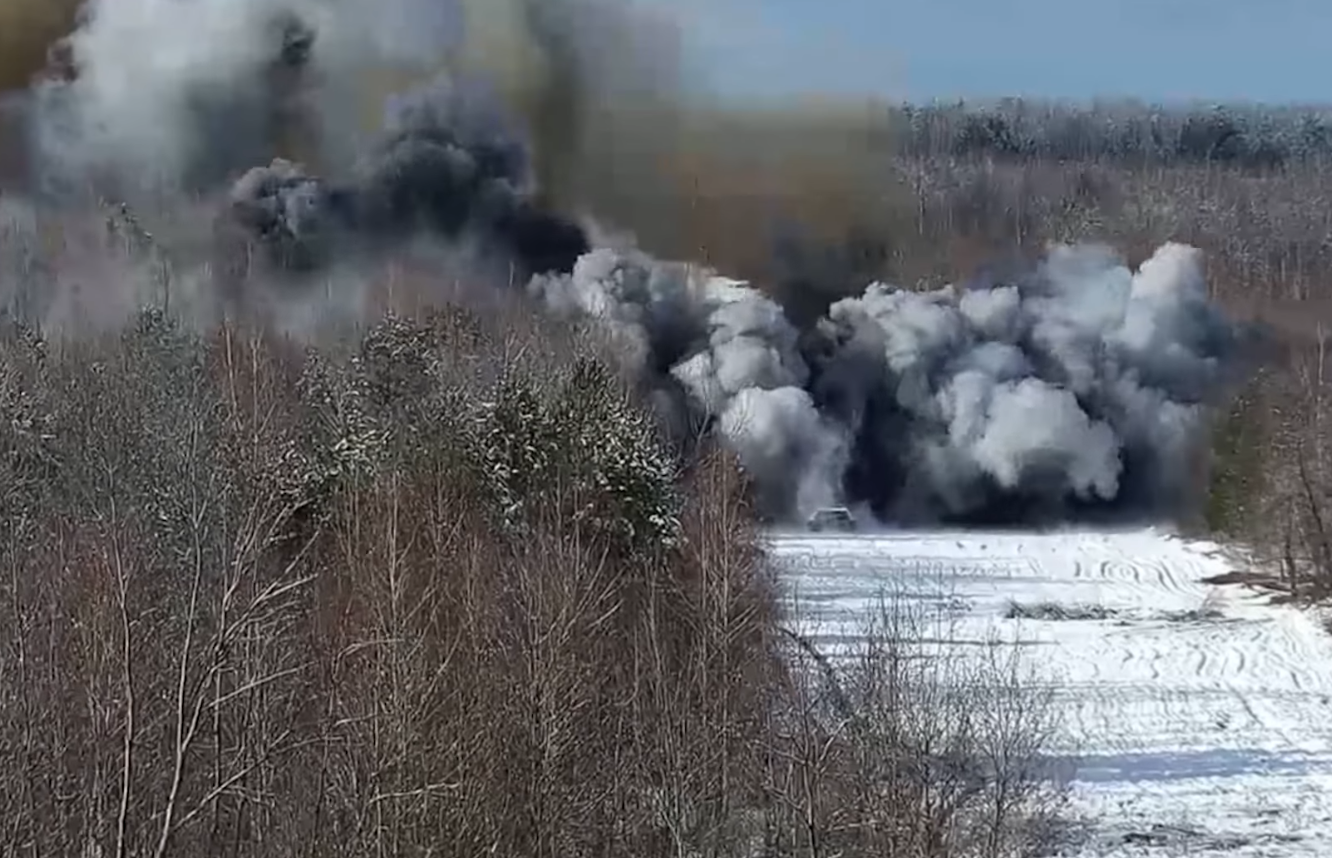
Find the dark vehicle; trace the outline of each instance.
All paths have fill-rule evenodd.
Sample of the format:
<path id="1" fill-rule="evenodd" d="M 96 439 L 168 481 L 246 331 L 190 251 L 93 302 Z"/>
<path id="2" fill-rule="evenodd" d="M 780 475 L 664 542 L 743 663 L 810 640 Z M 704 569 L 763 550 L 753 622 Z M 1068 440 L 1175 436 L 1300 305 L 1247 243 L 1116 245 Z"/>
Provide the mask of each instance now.
<path id="1" fill-rule="evenodd" d="M 843 507 L 831 507 L 819 509 L 811 515 L 807 522 L 808 529 L 814 532 L 830 531 L 851 532 L 856 531 L 856 522 L 849 510 Z"/>

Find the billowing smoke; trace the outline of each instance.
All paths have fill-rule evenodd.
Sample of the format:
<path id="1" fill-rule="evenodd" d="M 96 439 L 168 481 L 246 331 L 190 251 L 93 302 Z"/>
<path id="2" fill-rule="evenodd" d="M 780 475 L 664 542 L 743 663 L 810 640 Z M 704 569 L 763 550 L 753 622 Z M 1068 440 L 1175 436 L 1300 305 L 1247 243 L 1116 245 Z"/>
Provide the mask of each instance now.
<path id="1" fill-rule="evenodd" d="M 867 504 L 882 519 L 997 523 L 1074 518 L 1180 514 L 1196 491 L 1196 449 L 1207 414 L 1230 382 L 1238 340 L 1229 322 L 1209 303 L 1198 250 L 1170 243 L 1133 272 L 1104 248 L 1058 246 L 1027 276 L 1016 281 L 914 293 L 874 282 L 859 296 L 838 301 L 812 328 L 798 332 L 775 303 L 755 289 L 682 266 L 662 265 L 639 253 L 598 250 L 580 259 L 570 275 L 535 278 L 530 287 L 552 311 L 599 318 L 631 344 L 637 367 L 662 391 L 675 391 L 674 408 L 697 411 L 729 440 L 756 478 L 769 514 L 789 517 L 835 501 Z"/>
<path id="2" fill-rule="evenodd" d="M 488 283 L 518 282 L 542 311 L 597 326 L 621 346 L 625 368 L 679 439 L 719 433 L 753 473 L 765 512 L 786 519 L 835 502 L 866 506 L 881 518 L 905 522 L 988 522 L 1161 515 L 1180 512 L 1195 495 L 1197 434 L 1231 378 L 1237 335 L 1208 300 L 1198 252 L 1168 244 L 1135 272 L 1102 248 L 1058 247 L 1021 277 L 923 292 L 890 288 L 836 250 L 889 228 L 884 198 L 890 159 L 865 128 L 814 113 L 724 114 L 685 99 L 670 81 L 671 51 L 640 50 L 632 37 L 651 31 L 613 0 L 507 0 L 487 7 L 440 0 L 287 0 L 90 0 L 86 19 L 68 42 L 73 75 L 36 85 L 29 103 L 43 180 L 57 191 L 93 183 L 131 200 L 137 195 L 213 200 L 229 238 L 209 250 L 221 263 L 199 267 L 234 302 L 256 289 L 327 301 L 327 284 L 425 241 L 460 257 Z M 480 21 L 532 51 L 496 54 L 459 37 L 462 11 L 481 9 Z M 630 234 L 629 242 L 594 242 L 591 221 Z M 824 228 L 831 254 L 794 253 Z M 661 259 L 701 258 L 706 268 Z"/>
<path id="3" fill-rule="evenodd" d="M 479 242 L 482 256 L 514 264 L 521 278 L 555 270 L 567 271 L 590 246 L 582 228 L 572 221 L 537 207 L 531 199 L 527 153 L 497 115 L 471 93 L 442 81 L 393 102 L 384 135 L 343 182 L 325 182 L 284 159 L 249 171 L 231 187 L 231 213 L 257 238 L 282 269 L 318 268 L 354 253 L 381 251 L 420 233 L 456 242 L 468 239 Z"/>
<path id="4" fill-rule="evenodd" d="M 388 96 L 430 80 L 441 72 L 482 80 L 517 123 L 532 155 L 532 184 L 543 206 L 596 219 L 635 236 L 640 246 L 666 258 L 699 259 L 736 276 L 767 283 L 804 317 L 818 313 L 852 281 L 875 276 L 903 195 L 889 192 L 896 180 L 884 153 L 886 112 L 860 102 L 829 99 L 759 108 L 723 102 L 690 89 L 682 57 L 683 26 L 663 8 L 622 0 L 83 0 L 0 0 L 0 45 L 1 95 L 37 75 L 49 78 L 28 96 L 37 109 L 0 110 L 1 159 L 20 123 L 39 149 L 29 170 L 41 173 L 41 185 L 84 189 L 94 171 L 109 196 L 131 199 L 143 187 L 181 186 L 199 195 L 224 178 L 280 155 L 322 175 L 342 174 L 373 144 Z M 53 75 L 43 59 L 57 54 L 65 73 Z M 318 49 L 304 54 L 302 34 L 317 34 Z M 84 22 L 60 42 L 69 29 L 81 4 Z M 14 168 L 0 159 L 0 182 Z"/>
<path id="5" fill-rule="evenodd" d="M 59 45 L 69 73 L 41 78 L 31 89 L 30 135 L 37 150 L 37 170 L 74 184 L 97 176 L 125 197 L 147 190 L 203 192 L 238 171 L 279 154 L 322 170 L 344 170 L 381 125 L 383 80 L 419 77 L 436 66 L 459 32 L 457 4 L 448 0 L 389 0 L 374 4 L 335 0 L 85 0 L 79 25 Z M 317 33 L 319 51 L 311 51 Z"/>
<path id="6" fill-rule="evenodd" d="M 862 297 L 836 303 L 815 337 L 816 398 L 855 428 L 857 440 L 847 490 L 894 517 L 996 521 L 1111 511 L 1129 515 L 1173 514 L 1197 490 L 1194 454 L 1207 412 L 1232 379 L 1238 343 L 1236 331 L 1208 299 L 1198 250 L 1168 243 L 1134 272 L 1102 247 L 1055 247 L 1039 267 L 1018 282 L 915 294 L 872 285 Z"/>

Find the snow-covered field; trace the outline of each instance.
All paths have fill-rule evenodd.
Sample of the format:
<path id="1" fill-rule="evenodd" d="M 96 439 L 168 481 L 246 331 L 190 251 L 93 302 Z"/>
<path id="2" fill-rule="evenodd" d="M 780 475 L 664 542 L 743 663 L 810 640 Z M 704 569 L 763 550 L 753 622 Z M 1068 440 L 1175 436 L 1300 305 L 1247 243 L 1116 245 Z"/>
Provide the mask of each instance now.
<path id="1" fill-rule="evenodd" d="M 1073 786 L 1075 805 L 1094 821 L 1090 837 L 1065 854 L 1089 856 L 1181 855 L 1332 857 L 1332 640 L 1308 612 L 1270 604 L 1270 597 L 1242 587 L 1207 585 L 1200 580 L 1232 568 L 1215 545 L 1187 542 L 1150 529 L 1120 533 L 996 534 L 972 532 L 865 535 L 773 534 L 771 547 L 797 605 L 797 624 L 825 647 L 853 642 L 861 624 L 883 593 L 938 600 L 954 609 L 949 632 L 969 640 L 995 633 L 1020 641 L 1038 675 L 1054 684 L 1063 745 L 1051 751 L 1079 759 Z"/>

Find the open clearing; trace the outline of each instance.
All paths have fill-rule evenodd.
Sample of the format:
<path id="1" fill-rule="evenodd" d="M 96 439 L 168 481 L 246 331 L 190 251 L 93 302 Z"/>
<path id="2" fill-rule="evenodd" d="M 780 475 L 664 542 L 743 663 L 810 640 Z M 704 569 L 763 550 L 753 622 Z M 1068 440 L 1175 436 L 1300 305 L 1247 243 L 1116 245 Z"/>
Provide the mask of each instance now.
<path id="1" fill-rule="evenodd" d="M 1154 530 L 1038 534 L 958 532 L 847 535 L 773 534 L 770 547 L 795 601 L 797 629 L 831 652 L 851 645 L 884 594 L 937 607 L 949 640 L 960 646 L 996 635 L 1020 642 L 1038 676 L 1054 686 L 1062 739 L 1052 753 L 1078 759 L 1073 789 L 1075 808 L 1092 823 L 1062 854 L 1072 856 L 1196 855 L 1332 857 L 1332 641 L 1312 615 L 1293 607 L 1270 605 L 1270 596 L 1237 586 L 1211 586 L 1202 580 L 1232 569 L 1215 544 L 1185 541 Z"/>

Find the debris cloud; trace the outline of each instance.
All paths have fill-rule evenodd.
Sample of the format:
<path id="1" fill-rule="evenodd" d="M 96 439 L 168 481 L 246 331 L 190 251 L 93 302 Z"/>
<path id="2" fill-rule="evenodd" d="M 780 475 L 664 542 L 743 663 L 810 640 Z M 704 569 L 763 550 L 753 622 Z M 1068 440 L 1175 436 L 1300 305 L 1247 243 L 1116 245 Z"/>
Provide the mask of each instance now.
<path id="1" fill-rule="evenodd" d="M 540 312 L 598 327 L 620 348 L 624 367 L 675 434 L 719 433 L 752 472 L 765 513 L 785 520 L 843 502 L 896 522 L 1009 523 L 1093 518 L 1146 518 L 1177 513 L 1195 497 L 1194 455 L 1210 409 L 1225 395 L 1237 364 L 1238 331 L 1208 301 L 1199 251 L 1170 243 L 1134 271 L 1105 247 L 1058 246 L 1019 276 L 920 292 L 881 283 L 875 255 L 893 232 L 894 180 L 879 112 L 804 105 L 760 112 L 714 103 L 683 86 L 678 28 L 619 0 L 285 0 L 88 0 L 80 18 L 31 19 L 31 43 L 59 44 L 64 71 L 43 74 L 30 46 L 2 69 L 28 154 L 17 168 L 28 197 L 4 208 L 31 245 L 43 219 L 93 197 L 153 221 L 150 244 L 171 258 L 173 280 L 218 297 L 223 312 L 280 301 L 314 315 L 342 289 L 363 290 L 385 263 L 409 257 L 441 278 L 466 276 L 497 290 L 517 284 Z M 44 275 L 45 308 L 62 281 L 57 271 Z"/>

